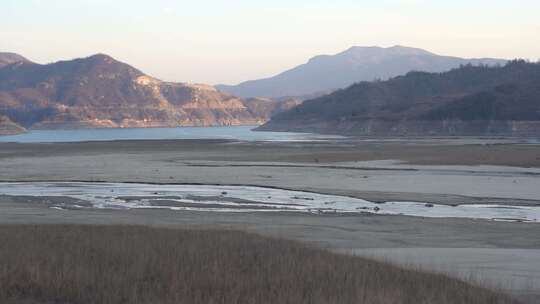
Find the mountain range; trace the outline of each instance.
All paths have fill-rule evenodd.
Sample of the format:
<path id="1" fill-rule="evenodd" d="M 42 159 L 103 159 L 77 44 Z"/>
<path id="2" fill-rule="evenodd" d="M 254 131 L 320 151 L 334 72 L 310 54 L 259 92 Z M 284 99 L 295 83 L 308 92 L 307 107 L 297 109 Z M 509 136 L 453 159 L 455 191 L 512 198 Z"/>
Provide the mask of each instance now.
<path id="1" fill-rule="evenodd" d="M 0 134 L 13 134 L 23 132 L 27 129 L 48 129 L 199 126 L 262 125 L 258 130 L 311 132 L 356 135 L 481 135 L 485 134 L 518 135 L 536 135 L 540 133 L 540 64 L 516 60 L 509 62 L 496 59 L 462 59 L 454 57 L 438 56 L 423 50 L 397 46 L 392 48 L 356 47 L 334 56 L 317 56 L 305 65 L 283 73 L 273 80 L 288 79 L 288 90 L 280 89 L 276 95 L 297 96 L 293 97 L 238 97 L 210 85 L 166 82 L 147 75 L 135 68 L 103 54 L 48 64 L 37 64 L 19 55 L 11 53 L 0 53 Z M 325 94 L 321 92 L 341 85 L 349 87 Z M 378 79 L 374 81 L 359 81 L 364 78 Z M 390 77 L 402 71 L 403 76 Z"/>
<path id="2" fill-rule="evenodd" d="M 321 97 L 306 101 L 302 104 L 290 110 L 276 115 L 270 121 L 259 128 L 260 130 L 310 132 L 355 135 L 393 136 L 398 135 L 513 135 L 538 136 L 540 132 L 540 63 L 531 63 L 521 60 L 514 60 L 503 66 L 494 67 L 466 65 L 443 73 L 412 72 L 385 81 L 361 82 Z"/>
<path id="3" fill-rule="evenodd" d="M 306 63 L 283 72 L 273 77 L 262 79 L 246 81 L 237 85 L 216 85 L 218 89 L 228 92 L 240 97 L 268 97 L 272 98 L 286 96 L 298 96 L 322 93 L 329 93 L 334 90 L 346 87 L 356 82 L 363 81 L 370 81 L 378 79 L 385 80 L 411 71 L 442 72 L 467 64 L 480 65 L 490 65 L 505 64 L 507 60 L 486 58 L 478 59 L 467 59 L 455 57 L 437 55 L 422 49 L 400 46 L 395 46 L 386 48 L 378 47 L 360 47 L 356 46 L 335 55 L 321 55 L 312 58 Z"/>
<path id="4" fill-rule="evenodd" d="M 31 62 L 20 55 L 0 52 L 0 133 L 13 133 L 27 128 L 40 129 L 70 128 L 122 127 L 218 126 L 229 125 L 255 125 L 267 121 L 272 114 L 298 104 L 295 100 L 276 101 L 262 98 L 240 99 L 230 94 L 221 92 L 209 85 L 165 82 L 149 76 L 129 65 L 118 61 L 107 55 L 99 54 L 90 57 L 42 65 Z"/>

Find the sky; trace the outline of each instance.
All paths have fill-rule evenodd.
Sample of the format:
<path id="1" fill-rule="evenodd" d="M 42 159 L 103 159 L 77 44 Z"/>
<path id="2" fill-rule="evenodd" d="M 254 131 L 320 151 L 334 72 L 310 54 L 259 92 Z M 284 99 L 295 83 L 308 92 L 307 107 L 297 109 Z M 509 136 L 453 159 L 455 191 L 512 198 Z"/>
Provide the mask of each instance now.
<path id="1" fill-rule="evenodd" d="M 246 80 L 268 77 L 305 62 L 314 55 L 338 53 L 352 46 L 384 46 L 401 45 L 422 48 L 439 54 L 466 57 L 523 58 L 536 61 L 540 58 L 540 0 L 377 0 L 264 0 L 175 0 L 0 0 L 0 51 L 16 52 L 38 63 L 47 63 L 103 53 L 130 64 L 150 75 L 166 81 L 234 84 Z"/>

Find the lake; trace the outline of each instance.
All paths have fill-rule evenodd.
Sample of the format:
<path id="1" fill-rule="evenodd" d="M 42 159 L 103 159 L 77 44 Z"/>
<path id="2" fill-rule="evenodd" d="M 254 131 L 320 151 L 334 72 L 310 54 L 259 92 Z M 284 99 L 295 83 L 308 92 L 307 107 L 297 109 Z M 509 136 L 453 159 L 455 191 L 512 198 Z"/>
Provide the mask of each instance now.
<path id="1" fill-rule="evenodd" d="M 133 140 L 157 140 L 180 139 L 225 139 L 247 141 L 312 141 L 334 139 L 342 138 L 340 136 L 322 135 L 305 133 L 253 131 L 256 126 L 229 126 L 225 127 L 188 127 L 166 128 L 133 128 L 111 129 L 88 129 L 66 130 L 32 130 L 28 133 L 8 136 L 0 136 L 0 142 L 10 142 L 29 143 L 44 142 L 48 143 L 53 142 L 73 142 L 96 141 Z"/>

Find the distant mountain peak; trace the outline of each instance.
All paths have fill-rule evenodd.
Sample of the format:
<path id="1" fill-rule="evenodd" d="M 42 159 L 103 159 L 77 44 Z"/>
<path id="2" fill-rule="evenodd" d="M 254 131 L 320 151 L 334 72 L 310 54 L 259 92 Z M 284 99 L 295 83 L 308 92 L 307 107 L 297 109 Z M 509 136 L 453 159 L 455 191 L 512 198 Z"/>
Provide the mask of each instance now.
<path id="1" fill-rule="evenodd" d="M 98 53 L 93 55 L 91 55 L 85 59 L 94 60 L 107 62 L 118 61 L 109 55 L 102 53 Z"/>
<path id="2" fill-rule="evenodd" d="M 62 60 L 55 63 L 74 64 L 82 64 L 90 66 L 108 65 L 110 64 L 121 65 L 130 66 L 127 64 L 117 60 L 109 55 L 101 53 L 90 55 L 86 57 L 81 57 L 75 58 L 68 60 Z"/>
<path id="3" fill-rule="evenodd" d="M 436 54 L 420 48 L 417 48 L 399 45 L 396 45 L 391 47 L 385 48 L 388 50 L 400 52 L 405 52 L 409 54 L 417 54 L 432 55 L 436 55 Z"/>
<path id="4" fill-rule="evenodd" d="M 99 53 L 86 57 L 56 62 L 59 64 L 65 66 L 64 70 L 67 72 L 87 73 L 92 74 L 97 77 L 112 77 L 113 74 L 127 78 L 135 78 L 144 74 L 139 70 L 129 64 L 119 61 L 107 54 Z"/>
<path id="5" fill-rule="evenodd" d="M 360 55 L 365 56 L 398 55 L 411 55 L 409 56 L 418 55 L 436 55 L 430 52 L 423 49 L 397 45 L 389 47 L 369 46 L 354 46 L 342 52 L 337 54 L 337 56 L 342 55 Z"/>
<path id="6" fill-rule="evenodd" d="M 19 63 L 30 62 L 29 60 L 22 56 L 18 54 L 9 52 L 0 52 L 0 68 L 4 66 L 9 65 L 15 63 Z"/>
<path id="7" fill-rule="evenodd" d="M 244 82 L 237 85 L 218 85 L 217 89 L 242 97 L 264 97 L 277 98 L 285 96 L 301 96 L 308 95 L 318 92 L 327 92 L 346 87 L 361 81 L 371 81 L 377 79 L 385 80 L 396 76 L 403 75 L 411 71 L 443 72 L 469 63 L 475 65 L 482 64 L 489 65 L 504 64 L 507 60 L 485 58 L 481 59 L 468 59 L 446 56 L 441 56 L 422 49 L 398 45 L 388 47 L 372 46 L 354 46 L 334 55 L 321 55 L 313 57 L 306 63 L 290 69 L 272 77 Z"/>
<path id="8" fill-rule="evenodd" d="M 101 53 L 91 55 L 87 57 L 74 59 L 83 62 L 87 62 L 95 64 L 126 64 L 116 59 L 109 55 Z"/>

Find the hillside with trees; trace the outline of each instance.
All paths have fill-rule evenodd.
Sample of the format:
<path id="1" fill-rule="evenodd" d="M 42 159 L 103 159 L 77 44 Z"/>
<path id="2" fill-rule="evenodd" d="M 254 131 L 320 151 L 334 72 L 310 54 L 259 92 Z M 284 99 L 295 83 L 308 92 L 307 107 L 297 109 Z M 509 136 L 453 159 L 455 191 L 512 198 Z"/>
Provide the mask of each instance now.
<path id="1" fill-rule="evenodd" d="M 361 82 L 328 95 L 306 101 L 302 105 L 277 115 L 269 122 L 261 127 L 260 130 L 313 132 L 358 135 L 486 135 L 493 134 L 516 135 L 539 134 L 540 128 L 540 63 L 531 63 L 521 60 L 515 60 L 501 67 L 478 66 L 468 65 L 442 73 L 411 72 L 403 76 L 398 76 L 387 81 Z"/>

